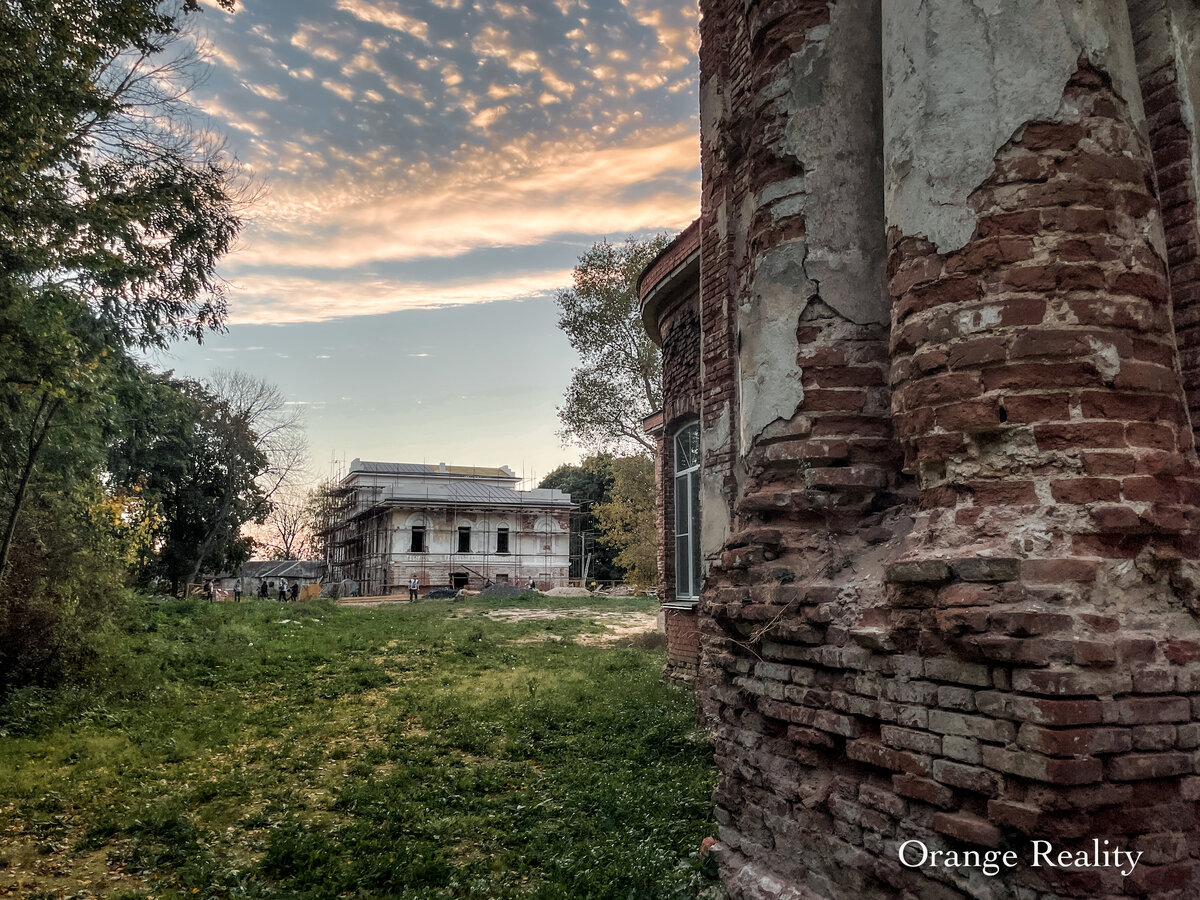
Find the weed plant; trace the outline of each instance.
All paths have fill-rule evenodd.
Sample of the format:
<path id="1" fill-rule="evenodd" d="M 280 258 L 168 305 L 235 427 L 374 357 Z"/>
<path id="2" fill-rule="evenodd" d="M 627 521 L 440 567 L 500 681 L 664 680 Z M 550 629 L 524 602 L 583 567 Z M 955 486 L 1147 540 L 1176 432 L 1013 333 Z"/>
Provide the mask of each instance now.
<path id="1" fill-rule="evenodd" d="M 29 690 L 13 694 L 0 716 L 0 896 L 149 898 L 693 898 L 714 890 L 696 850 L 711 831 L 709 797 L 715 781 L 710 748 L 695 729 L 692 696 L 661 681 L 662 650 L 579 645 L 575 636 L 604 630 L 591 615 L 577 613 L 554 619 L 499 621 L 486 613 L 525 606 L 578 610 L 580 599 L 511 599 L 458 605 L 442 601 L 373 609 L 345 609 L 326 604 L 138 602 L 97 656 L 96 671 L 87 683 L 55 692 Z M 651 601 L 605 601 L 604 611 L 654 611 Z"/>

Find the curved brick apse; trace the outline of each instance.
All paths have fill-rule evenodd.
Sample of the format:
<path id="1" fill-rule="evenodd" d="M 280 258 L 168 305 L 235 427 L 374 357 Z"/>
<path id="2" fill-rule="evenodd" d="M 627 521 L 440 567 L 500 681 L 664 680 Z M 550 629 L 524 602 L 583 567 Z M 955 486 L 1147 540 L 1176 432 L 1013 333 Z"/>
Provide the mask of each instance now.
<path id="1" fill-rule="evenodd" d="M 700 425 L 699 546 L 703 562 L 697 690 L 722 775 L 715 796 L 722 873 L 733 898 L 1186 898 L 1200 896 L 1200 557 L 1196 447 L 1197 205 L 1200 13 L 1186 0 L 884 0 L 701 0 L 702 193 L 699 272 L 685 269 L 682 251 L 648 269 L 646 283 L 676 285 L 646 309 L 648 326 L 664 343 L 668 411 L 655 425 L 667 432 L 694 417 Z M 674 463 L 660 459 L 660 484 L 669 501 Z M 685 524 L 662 515 L 665 548 Z M 665 553 L 665 579 L 679 562 Z"/>

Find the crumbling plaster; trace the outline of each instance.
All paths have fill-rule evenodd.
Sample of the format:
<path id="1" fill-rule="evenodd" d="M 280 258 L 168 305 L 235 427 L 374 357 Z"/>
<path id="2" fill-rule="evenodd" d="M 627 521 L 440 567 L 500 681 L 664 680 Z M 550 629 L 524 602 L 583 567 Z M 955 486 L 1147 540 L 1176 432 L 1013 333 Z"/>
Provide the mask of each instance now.
<path id="1" fill-rule="evenodd" d="M 789 61 L 789 116 L 785 136 L 786 149 L 805 164 L 803 210 L 806 219 L 808 251 L 805 267 L 808 277 L 817 284 L 822 301 L 854 324 L 887 323 L 889 315 L 885 281 L 883 211 L 882 130 L 879 10 L 878 0 L 852 0 L 830 6 L 830 25 L 812 30 L 802 48 Z"/>
<path id="2" fill-rule="evenodd" d="M 889 312 L 885 285 L 882 192 L 882 113 L 879 95 L 880 60 L 879 4 L 874 0 L 850 0 L 830 6 L 830 23 L 810 29 L 802 46 L 781 66 L 782 76 L 764 88 L 758 102 L 765 115 L 783 122 L 778 145 L 768 149 L 774 157 L 791 161 L 801 174 L 771 184 L 761 191 L 756 206 L 768 210 L 774 221 L 803 216 L 805 236 L 768 249 L 755 258 L 752 284 L 737 312 L 739 376 L 739 448 L 744 457 L 773 423 L 789 421 L 803 402 L 802 371 L 797 362 L 796 331 L 808 302 L 815 297 L 856 325 L 888 322 Z M 702 116 L 714 125 L 723 115 L 723 106 L 714 88 L 702 92 Z M 751 215 L 742 214 L 740 224 L 750 223 Z"/>
<path id="3" fill-rule="evenodd" d="M 1056 119 L 1066 84 L 1082 56 L 1111 78 L 1116 92 L 1129 106 L 1134 122 L 1145 123 L 1125 0 L 887 0 L 883 3 L 884 63 L 885 206 L 888 224 L 909 236 L 928 238 L 942 254 L 962 248 L 974 233 L 977 218 L 967 199 L 992 171 L 994 155 L 1028 122 Z"/>
<path id="4" fill-rule="evenodd" d="M 711 564 L 720 557 L 731 530 L 731 519 L 729 511 L 732 502 L 725 489 L 723 474 L 702 468 L 700 479 L 700 507 L 702 511 L 700 536 L 703 570 L 706 575 Z M 729 405 L 725 403 L 718 417 L 702 429 L 701 442 L 706 454 L 712 452 L 728 452 L 731 438 Z"/>
<path id="5" fill-rule="evenodd" d="M 795 240 L 777 247 L 757 258 L 752 291 L 748 302 L 739 306 L 737 313 L 739 342 L 740 398 L 740 449 L 743 456 L 749 452 L 758 436 L 774 421 L 790 419 L 803 401 L 802 372 L 796 362 L 797 350 L 796 334 L 801 314 L 818 289 L 805 272 L 806 243 Z"/>
<path id="6" fill-rule="evenodd" d="M 1181 114 L 1183 123 L 1189 134 L 1191 147 L 1190 164 L 1193 184 L 1200 184 L 1200 133 L 1197 128 L 1200 121 L 1200 4 L 1195 0 L 1171 0 L 1168 4 L 1172 41 L 1176 54 L 1175 60 L 1178 74 L 1178 82 L 1182 104 Z"/>

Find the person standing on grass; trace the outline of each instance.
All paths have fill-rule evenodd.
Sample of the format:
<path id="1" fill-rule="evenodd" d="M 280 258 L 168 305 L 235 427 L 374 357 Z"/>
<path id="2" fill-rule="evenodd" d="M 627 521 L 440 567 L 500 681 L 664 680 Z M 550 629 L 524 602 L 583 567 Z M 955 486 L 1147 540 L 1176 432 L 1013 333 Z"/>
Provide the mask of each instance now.
<path id="1" fill-rule="evenodd" d="M 300 591 L 300 585 L 298 581 L 294 581 L 291 586 L 290 591 L 290 600 L 297 603 Z"/>
<path id="2" fill-rule="evenodd" d="M 536 586 L 535 579 L 531 576 L 528 581 L 527 588 L 529 590 L 536 590 Z"/>
<path id="3" fill-rule="evenodd" d="M 258 590 L 258 598 L 264 600 L 268 598 L 268 587 L 265 579 L 260 579 Z"/>
<path id="4" fill-rule="evenodd" d="M 203 586 L 203 593 L 211 604 L 214 600 L 214 589 L 212 579 L 206 579 Z"/>
<path id="5" fill-rule="evenodd" d="M 242 599 L 243 589 L 242 582 L 239 577 L 235 582 L 234 589 L 235 601 L 240 603 Z"/>
<path id="6" fill-rule="evenodd" d="M 279 596 L 278 598 L 280 602 L 286 602 L 288 598 L 288 589 L 286 579 L 280 579 L 279 586 Z"/>
<path id="7" fill-rule="evenodd" d="M 419 589 L 419 581 L 418 576 L 414 575 L 409 578 L 409 600 L 414 601 L 418 599 Z"/>

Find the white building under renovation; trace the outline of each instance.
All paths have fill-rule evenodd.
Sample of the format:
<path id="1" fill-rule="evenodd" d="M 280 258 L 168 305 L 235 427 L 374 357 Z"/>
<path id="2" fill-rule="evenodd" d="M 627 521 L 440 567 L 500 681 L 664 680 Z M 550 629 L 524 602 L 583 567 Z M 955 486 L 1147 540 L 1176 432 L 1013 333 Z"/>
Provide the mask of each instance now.
<path id="1" fill-rule="evenodd" d="M 349 578 L 359 582 L 363 595 L 406 593 L 410 577 L 418 577 L 422 591 L 432 587 L 480 588 L 489 583 L 509 583 L 523 587 L 532 579 L 540 590 L 565 585 L 568 581 L 570 494 L 550 489 L 518 491 L 519 477 L 505 465 L 500 468 L 373 462 L 354 459 L 335 493 L 335 509 L 328 539 L 330 580 Z"/>

